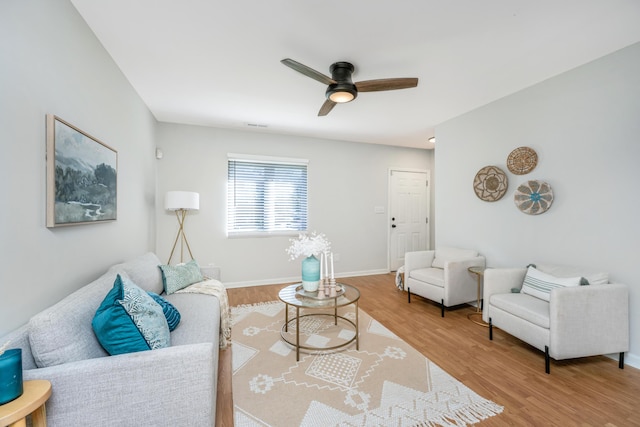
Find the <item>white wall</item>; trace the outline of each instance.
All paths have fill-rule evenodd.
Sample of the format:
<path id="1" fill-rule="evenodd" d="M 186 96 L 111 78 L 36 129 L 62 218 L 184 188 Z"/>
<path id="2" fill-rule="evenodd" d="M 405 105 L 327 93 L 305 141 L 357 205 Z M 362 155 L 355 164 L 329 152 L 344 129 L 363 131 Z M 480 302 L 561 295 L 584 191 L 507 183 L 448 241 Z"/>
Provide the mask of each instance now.
<path id="1" fill-rule="evenodd" d="M 0 4 L 0 139 L 2 146 L 0 165 L 3 185 L 0 223 L 0 336 L 26 322 L 31 315 L 49 306 L 104 272 L 110 264 L 153 249 L 155 245 L 155 183 L 154 134 L 155 120 L 71 4 L 65 0 L 3 0 Z M 45 117 L 47 113 L 55 114 L 118 150 L 118 218 L 117 222 L 50 229 L 45 228 L 46 169 L 45 156 Z"/>
<path id="2" fill-rule="evenodd" d="M 289 237 L 247 238 L 226 238 L 226 181 L 228 153 L 251 154 L 308 159 L 309 211 L 309 229 L 324 233 L 331 242 L 333 251 L 340 254 L 340 260 L 335 263 L 336 274 L 344 276 L 388 271 L 387 240 L 389 225 L 387 214 L 374 214 L 374 206 L 387 206 L 388 168 L 395 167 L 432 170 L 432 151 L 259 133 L 163 123 L 158 126 L 158 145 L 165 155 L 158 163 L 158 193 L 157 210 L 158 220 L 157 251 L 164 263 L 168 258 L 178 225 L 174 215 L 163 209 L 164 194 L 171 189 L 200 192 L 200 210 L 187 218 L 185 230 L 195 258 L 203 265 L 211 263 L 221 266 L 223 281 L 230 286 L 270 283 L 299 280 L 301 260 L 289 261 L 285 250 L 289 244 Z"/>
<path id="3" fill-rule="evenodd" d="M 628 284 L 631 289 L 631 351 L 626 361 L 640 367 L 640 281 L 637 263 L 640 258 L 640 236 L 638 187 L 640 183 L 640 43 L 627 48 L 449 121 L 437 127 L 435 208 L 436 212 L 436 245 L 453 245 L 476 248 L 486 256 L 489 267 L 524 266 L 532 262 L 551 262 L 595 268 L 609 272 L 612 281 Z M 513 193 L 519 184 L 530 179 L 545 180 L 553 187 L 555 200 L 549 211 L 539 216 L 524 215 L 514 206 Z M 498 202 L 485 202 L 476 197 L 472 185 L 475 174 L 486 165 L 499 165 L 507 174 L 510 182 L 507 194 Z M 520 146 L 535 148 L 539 158 L 538 165 L 531 173 L 521 176 L 511 174 L 505 165 L 510 151 Z"/>

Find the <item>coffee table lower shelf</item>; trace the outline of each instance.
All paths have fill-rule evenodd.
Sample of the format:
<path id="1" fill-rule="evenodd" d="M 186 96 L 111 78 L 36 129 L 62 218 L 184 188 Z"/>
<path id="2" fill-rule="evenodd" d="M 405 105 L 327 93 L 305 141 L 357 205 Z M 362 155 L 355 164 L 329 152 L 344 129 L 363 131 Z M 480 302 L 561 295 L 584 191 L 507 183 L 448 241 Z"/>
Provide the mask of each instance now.
<path id="1" fill-rule="evenodd" d="M 281 339 L 296 349 L 296 360 L 299 361 L 299 353 L 301 349 L 312 351 L 329 351 L 347 347 L 355 341 L 356 343 L 356 349 L 359 350 L 358 329 L 358 324 L 343 316 L 329 313 L 308 313 L 310 314 L 298 315 L 284 323 L 281 329 Z M 354 332 L 354 336 L 350 339 L 340 344 L 328 347 L 318 347 L 300 344 L 299 328 L 300 326 L 300 319 L 307 317 L 318 317 L 320 316 L 327 316 L 335 319 L 335 323 L 336 327 L 339 319 L 345 322 L 353 328 Z M 289 326 L 292 322 L 295 322 L 296 333 L 296 337 L 295 341 L 291 340 L 287 335 Z"/>

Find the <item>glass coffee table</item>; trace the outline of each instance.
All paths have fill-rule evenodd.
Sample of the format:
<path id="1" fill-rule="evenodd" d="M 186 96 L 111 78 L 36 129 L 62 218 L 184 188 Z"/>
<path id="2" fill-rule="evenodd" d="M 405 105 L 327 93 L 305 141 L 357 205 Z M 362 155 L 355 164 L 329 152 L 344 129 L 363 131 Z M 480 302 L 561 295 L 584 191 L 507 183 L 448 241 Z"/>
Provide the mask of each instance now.
<path id="1" fill-rule="evenodd" d="M 305 292 L 300 284 L 292 284 L 280 290 L 279 299 L 285 303 L 285 321 L 281 329 L 281 336 L 284 341 L 296 349 L 296 361 L 299 361 L 300 349 L 315 351 L 324 351 L 333 350 L 347 346 L 355 341 L 357 350 L 359 350 L 358 317 L 358 301 L 361 293 L 353 286 L 341 283 L 337 283 L 338 292 L 336 297 L 320 297 L 317 292 Z M 336 345 L 325 347 L 300 344 L 300 319 L 311 317 L 328 316 L 333 317 L 333 323 L 336 327 L 339 321 L 354 329 L 354 336 Z M 338 314 L 338 308 L 346 306 L 353 304 L 355 309 L 355 317 L 354 321 Z M 288 336 L 289 326 L 295 322 L 295 341 Z M 289 306 L 295 307 L 295 316 L 289 319 Z M 305 309 L 305 314 L 300 314 L 301 309 Z"/>

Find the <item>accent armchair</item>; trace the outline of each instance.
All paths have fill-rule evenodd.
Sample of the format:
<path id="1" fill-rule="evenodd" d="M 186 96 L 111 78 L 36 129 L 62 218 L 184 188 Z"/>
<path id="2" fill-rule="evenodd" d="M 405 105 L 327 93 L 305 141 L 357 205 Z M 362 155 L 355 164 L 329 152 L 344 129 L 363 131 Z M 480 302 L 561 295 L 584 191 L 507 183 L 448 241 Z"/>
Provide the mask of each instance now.
<path id="1" fill-rule="evenodd" d="M 556 360 L 619 353 L 619 369 L 624 368 L 624 352 L 629 351 L 629 291 L 627 286 L 622 284 L 609 284 L 607 273 L 589 273 L 567 266 L 539 265 L 535 268 L 506 268 L 486 269 L 484 275 L 484 303 L 483 320 L 489 324 L 489 338 L 493 340 L 493 328 L 497 327 L 545 353 L 545 373 L 550 373 L 550 357 Z"/>
<path id="2" fill-rule="evenodd" d="M 435 250 L 407 252 L 405 256 L 405 283 L 408 294 L 408 302 L 410 303 L 412 293 L 440 304 L 442 317 L 444 317 L 445 307 L 450 307 L 477 300 L 477 282 L 476 277 L 468 271 L 468 267 L 485 267 L 485 258 L 474 250 L 446 247 L 442 247 Z"/>

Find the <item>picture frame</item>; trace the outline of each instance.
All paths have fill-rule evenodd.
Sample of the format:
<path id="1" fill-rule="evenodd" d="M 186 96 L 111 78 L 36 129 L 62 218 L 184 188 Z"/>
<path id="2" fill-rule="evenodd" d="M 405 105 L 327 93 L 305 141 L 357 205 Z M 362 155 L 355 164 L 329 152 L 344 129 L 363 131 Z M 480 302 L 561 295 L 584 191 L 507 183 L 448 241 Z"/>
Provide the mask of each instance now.
<path id="1" fill-rule="evenodd" d="M 117 220 L 117 176 L 118 154 L 116 150 L 69 123 L 52 114 L 46 114 L 46 174 L 47 178 L 46 211 L 46 226 L 50 228 L 75 225 L 109 222 Z"/>

